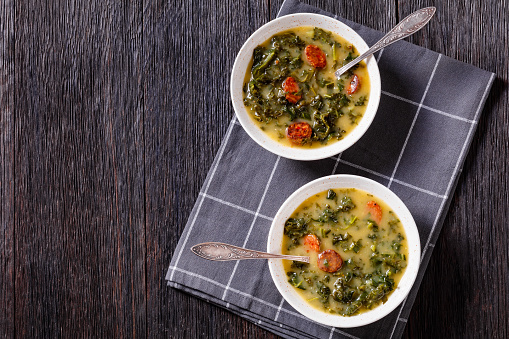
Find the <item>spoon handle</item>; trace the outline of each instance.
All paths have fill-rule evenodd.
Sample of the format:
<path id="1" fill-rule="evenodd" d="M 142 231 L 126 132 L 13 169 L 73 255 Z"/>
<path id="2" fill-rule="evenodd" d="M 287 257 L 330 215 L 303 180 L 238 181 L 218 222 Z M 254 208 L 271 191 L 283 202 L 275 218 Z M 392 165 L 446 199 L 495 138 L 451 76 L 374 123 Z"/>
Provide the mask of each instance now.
<path id="1" fill-rule="evenodd" d="M 195 245 L 190 250 L 195 254 L 205 259 L 216 261 L 243 260 L 244 259 L 269 259 L 276 258 L 299 261 L 309 263 L 309 257 L 303 256 L 295 256 L 278 254 L 274 254 L 252 250 L 247 249 L 223 243 L 215 242 L 208 242 Z"/>
<path id="2" fill-rule="evenodd" d="M 353 66 L 377 51 L 395 42 L 413 34 L 425 26 L 433 16 L 436 10 L 436 7 L 428 7 L 416 11 L 406 17 L 399 23 L 381 39 L 365 52 L 355 59 L 339 69 L 335 73 L 336 77 L 338 78 L 345 72 Z"/>

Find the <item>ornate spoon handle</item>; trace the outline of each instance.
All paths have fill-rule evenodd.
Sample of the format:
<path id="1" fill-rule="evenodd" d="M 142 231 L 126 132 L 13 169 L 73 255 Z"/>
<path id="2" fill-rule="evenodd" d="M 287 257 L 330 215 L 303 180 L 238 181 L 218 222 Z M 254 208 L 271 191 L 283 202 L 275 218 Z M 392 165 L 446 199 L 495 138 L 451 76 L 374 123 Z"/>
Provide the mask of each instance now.
<path id="1" fill-rule="evenodd" d="M 276 258 L 299 261 L 309 263 L 309 257 L 303 256 L 295 256 L 278 254 L 274 254 L 252 250 L 247 249 L 223 243 L 215 242 L 208 242 L 195 245 L 190 250 L 195 254 L 205 259 L 216 261 L 243 260 L 244 259 L 269 259 Z"/>
<path id="2" fill-rule="evenodd" d="M 433 16 L 436 10 L 436 7 L 428 7 L 419 10 L 406 17 L 399 23 L 381 39 L 365 52 L 355 59 L 339 69 L 335 73 L 336 77 L 338 78 L 345 72 L 353 66 L 377 51 L 395 42 L 413 34 L 425 26 Z"/>

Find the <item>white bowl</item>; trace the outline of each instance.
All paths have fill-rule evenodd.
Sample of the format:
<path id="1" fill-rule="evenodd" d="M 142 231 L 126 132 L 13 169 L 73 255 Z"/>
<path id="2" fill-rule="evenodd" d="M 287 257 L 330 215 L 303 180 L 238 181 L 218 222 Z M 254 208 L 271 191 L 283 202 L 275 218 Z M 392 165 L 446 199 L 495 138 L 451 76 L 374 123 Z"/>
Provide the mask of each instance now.
<path id="1" fill-rule="evenodd" d="M 249 115 L 243 102 L 243 84 L 248 67 L 251 60 L 254 48 L 261 44 L 277 33 L 296 27 L 307 26 L 312 26 L 336 33 L 354 45 L 359 53 L 365 52 L 369 48 L 364 40 L 348 26 L 332 18 L 316 14 L 307 14 L 303 13 L 284 16 L 269 22 L 253 33 L 244 44 L 238 54 L 233 67 L 230 86 L 232 102 L 238 119 L 249 136 L 261 146 L 271 152 L 284 157 L 297 160 L 314 160 L 326 158 L 342 152 L 354 144 L 366 131 L 372 122 L 377 111 L 381 93 L 380 74 L 375 60 L 372 55 L 366 59 L 371 88 L 365 113 L 358 125 L 343 139 L 325 146 L 311 149 L 286 146 L 272 139 L 258 127 Z"/>
<path id="2" fill-rule="evenodd" d="M 301 297 L 289 282 L 281 259 L 269 259 L 269 268 L 275 285 L 286 301 L 301 314 L 316 322 L 331 326 L 344 328 L 361 326 L 369 324 L 378 320 L 392 312 L 407 296 L 416 278 L 419 269 L 421 252 L 420 239 L 417 227 L 411 213 L 401 200 L 391 191 L 386 187 L 372 180 L 363 177 L 351 175 L 334 175 L 315 180 L 305 185 L 293 193 L 280 208 L 273 221 L 269 234 L 267 248 L 268 253 L 281 253 L 285 222 L 302 202 L 313 195 L 332 188 L 356 188 L 370 193 L 384 201 L 397 215 L 405 231 L 409 250 L 407 267 L 399 283 L 386 302 L 369 311 L 349 317 L 326 313 L 311 306 Z"/>

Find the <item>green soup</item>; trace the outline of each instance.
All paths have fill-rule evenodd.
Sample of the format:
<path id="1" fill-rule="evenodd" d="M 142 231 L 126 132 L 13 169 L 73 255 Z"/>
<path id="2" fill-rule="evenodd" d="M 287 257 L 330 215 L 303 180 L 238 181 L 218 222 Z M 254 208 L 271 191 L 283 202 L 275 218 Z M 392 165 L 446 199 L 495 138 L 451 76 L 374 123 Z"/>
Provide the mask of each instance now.
<path id="1" fill-rule="evenodd" d="M 343 138 L 356 127 L 365 112 L 370 89 L 369 75 L 364 60 L 337 79 L 334 74 L 336 70 L 359 55 L 354 46 L 343 38 L 333 33 L 314 27 L 298 27 L 273 36 L 261 45 L 255 48 L 249 70 L 244 81 L 244 103 L 250 115 L 257 125 L 270 137 L 287 146 L 300 147 L 320 147 Z M 296 142 L 288 137 L 288 127 L 296 123 L 306 123 L 312 129 L 312 133 Z M 320 52 L 324 56 L 323 64 L 317 64 L 315 59 Z M 288 86 L 288 78 L 292 78 L 293 86 Z"/>
<path id="2" fill-rule="evenodd" d="M 407 265 L 408 247 L 404 230 L 398 218 L 382 200 L 359 189 L 333 189 L 319 193 L 309 198 L 299 206 L 285 224 L 282 248 L 282 254 L 310 256 L 310 264 L 283 260 L 288 280 L 308 303 L 325 312 L 348 316 L 358 314 L 374 308 L 385 302 L 400 281 Z M 323 255 L 334 252 L 341 258 L 341 264 L 333 257 Z"/>

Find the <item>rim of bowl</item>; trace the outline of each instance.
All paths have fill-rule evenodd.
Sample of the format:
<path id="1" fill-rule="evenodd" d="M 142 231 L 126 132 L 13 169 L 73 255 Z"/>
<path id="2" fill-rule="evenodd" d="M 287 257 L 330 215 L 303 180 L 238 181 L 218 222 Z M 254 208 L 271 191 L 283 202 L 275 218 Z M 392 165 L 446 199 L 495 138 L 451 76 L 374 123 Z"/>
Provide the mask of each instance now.
<path id="1" fill-rule="evenodd" d="M 281 253 L 284 223 L 301 203 L 313 195 L 331 188 L 355 188 L 366 191 L 374 195 L 385 202 L 398 216 L 405 231 L 409 250 L 407 267 L 398 285 L 386 302 L 369 311 L 349 317 L 327 313 L 313 307 L 307 303 L 287 281 L 286 274 L 283 267 L 282 259 L 268 259 L 270 273 L 277 288 L 286 301 L 297 311 L 313 321 L 330 326 L 344 328 L 358 327 L 372 323 L 386 316 L 399 306 L 408 295 L 416 279 L 420 264 L 421 248 L 419 233 L 413 217 L 408 209 L 398 196 L 389 189 L 377 182 L 360 176 L 340 174 L 320 178 L 310 182 L 297 190 L 285 201 L 276 214 L 270 229 L 267 244 L 267 253 Z"/>
<path id="2" fill-rule="evenodd" d="M 275 34 L 292 28 L 304 26 L 312 26 L 319 27 L 339 35 L 354 45 L 359 53 L 363 53 L 368 49 L 368 45 L 353 29 L 339 21 L 330 17 L 317 14 L 299 13 L 281 17 L 267 23 L 255 31 L 246 41 L 241 48 L 235 60 L 232 70 L 230 84 L 230 93 L 236 116 L 245 131 L 254 141 L 267 150 L 275 154 L 289 159 L 310 161 L 322 159 L 333 156 L 347 149 L 360 139 L 368 129 L 372 122 L 378 109 L 381 93 L 381 83 L 379 70 L 375 59 L 373 55 L 365 59 L 370 81 L 370 93 L 365 113 L 356 127 L 343 139 L 325 146 L 311 149 L 286 146 L 272 139 L 257 126 L 249 115 L 243 102 L 243 83 L 254 48 L 264 42 Z"/>

